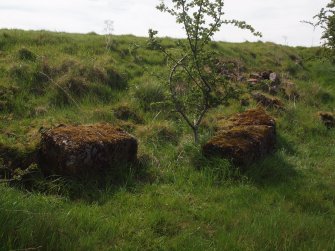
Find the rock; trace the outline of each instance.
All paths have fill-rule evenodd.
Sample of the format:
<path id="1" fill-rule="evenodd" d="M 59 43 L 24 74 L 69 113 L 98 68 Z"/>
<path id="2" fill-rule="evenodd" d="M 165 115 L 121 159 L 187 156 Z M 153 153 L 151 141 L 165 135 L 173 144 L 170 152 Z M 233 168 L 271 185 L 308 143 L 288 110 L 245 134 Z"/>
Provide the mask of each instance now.
<path id="1" fill-rule="evenodd" d="M 252 97 L 253 97 L 255 101 L 262 105 L 262 106 L 267 107 L 279 109 L 284 109 L 284 105 L 280 99 L 273 96 L 258 92 L 254 92 L 256 93 L 252 93 Z"/>
<path id="2" fill-rule="evenodd" d="M 330 112 L 318 112 L 318 114 L 321 120 L 327 128 L 334 128 L 335 126 L 335 114 L 334 114 Z"/>
<path id="3" fill-rule="evenodd" d="M 250 73 L 249 77 L 251 78 L 249 79 L 258 79 L 259 81 L 264 80 L 270 80 L 270 75 L 274 72 L 270 71 L 264 71 L 262 72 L 258 72 Z"/>
<path id="4" fill-rule="evenodd" d="M 218 73 L 225 77 L 227 80 L 235 82 L 240 82 L 244 79 L 243 72 L 247 71 L 246 70 L 246 69 L 240 61 L 232 60 L 225 60 L 221 59 L 216 63 L 217 73 Z"/>
<path id="5" fill-rule="evenodd" d="M 271 74 L 270 72 L 269 79 L 271 81 L 272 85 L 280 85 L 280 78 L 278 74 L 274 72 L 272 72 Z"/>
<path id="6" fill-rule="evenodd" d="M 238 75 L 240 76 L 237 76 L 237 82 L 242 82 L 246 81 L 246 77 L 242 75 Z"/>
<path id="7" fill-rule="evenodd" d="M 258 73 L 251 73 L 250 76 L 251 79 L 258 79 L 258 81 L 261 77 L 262 76 Z"/>
<path id="8" fill-rule="evenodd" d="M 251 78 L 246 81 L 250 84 L 255 84 L 259 83 L 259 79 L 253 78 Z"/>
<path id="9" fill-rule="evenodd" d="M 107 124 L 97 124 L 93 125 L 67 126 L 64 125 L 42 132 L 40 147 L 38 156 L 40 168 L 47 174 L 74 175 L 95 172 L 105 169 L 110 169 L 114 168 L 118 165 L 135 161 L 137 153 L 137 140 L 126 132 L 119 128 L 113 127 Z"/>
<path id="10" fill-rule="evenodd" d="M 271 71 L 263 71 L 265 72 L 261 72 L 260 75 L 263 80 L 270 80 L 270 74 L 273 72 Z"/>
<path id="11" fill-rule="evenodd" d="M 204 155 L 208 157 L 213 156 L 220 157 L 232 160 L 236 165 L 248 165 L 274 150 L 276 139 L 275 120 L 262 109 L 253 109 L 236 115 L 230 118 L 219 121 L 218 130 L 217 134 L 207 143 L 202 148 Z"/>

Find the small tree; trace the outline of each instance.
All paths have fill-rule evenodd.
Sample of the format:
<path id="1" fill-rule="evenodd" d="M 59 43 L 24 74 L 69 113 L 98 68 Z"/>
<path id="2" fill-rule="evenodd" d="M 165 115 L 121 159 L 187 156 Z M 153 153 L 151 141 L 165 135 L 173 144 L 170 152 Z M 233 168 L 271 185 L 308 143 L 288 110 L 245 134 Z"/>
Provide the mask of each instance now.
<path id="1" fill-rule="evenodd" d="M 322 37 L 321 37 L 324 41 L 323 45 L 326 51 L 325 52 L 326 56 L 334 62 L 335 62 L 335 0 L 331 0 L 331 2 L 324 8 L 322 8 L 318 14 L 314 16 L 315 22 L 306 21 L 302 21 L 305 23 L 310 24 L 315 27 L 319 27 L 323 30 Z"/>
<path id="2" fill-rule="evenodd" d="M 331 58 L 334 62 L 335 60 L 335 0 L 332 0 L 326 7 L 326 8 L 321 9 L 320 13 L 316 16 L 315 17 L 319 21 L 315 24 L 320 27 L 324 29 L 323 33 L 322 38 L 325 42 L 324 44 L 325 48 L 329 49 Z"/>
<path id="3" fill-rule="evenodd" d="M 225 77 L 218 73 L 216 65 L 217 61 L 217 56 L 215 51 L 211 49 L 210 43 L 215 33 L 219 31 L 220 27 L 224 24 L 231 24 L 241 29 L 245 29 L 250 31 L 257 36 L 261 36 L 261 34 L 255 31 L 253 27 L 242 21 L 234 20 L 226 20 L 222 19 L 224 14 L 223 10 L 224 4 L 224 0 L 172 0 L 172 6 L 169 6 L 162 1 L 156 8 L 162 12 L 166 12 L 175 17 L 177 23 L 181 24 L 186 34 L 186 39 L 182 40 L 178 40 L 176 48 L 165 48 L 160 40 L 156 38 L 158 32 L 150 29 L 149 32 L 149 48 L 161 51 L 166 56 L 170 69 L 170 73 L 167 81 L 170 92 L 171 100 L 176 110 L 186 122 L 188 126 L 193 130 L 195 144 L 199 143 L 199 127 L 205 115 L 210 108 L 228 98 L 232 90 L 231 86 L 225 79 Z"/>

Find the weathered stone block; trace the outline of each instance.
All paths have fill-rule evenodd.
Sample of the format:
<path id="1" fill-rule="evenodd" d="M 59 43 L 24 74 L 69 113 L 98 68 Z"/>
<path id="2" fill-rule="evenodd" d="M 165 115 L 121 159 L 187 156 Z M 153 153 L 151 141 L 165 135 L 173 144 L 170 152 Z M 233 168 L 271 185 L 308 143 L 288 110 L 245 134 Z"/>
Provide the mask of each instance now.
<path id="1" fill-rule="evenodd" d="M 113 168 L 122 164 L 135 161 L 137 153 L 137 140 L 133 137 L 121 129 L 105 124 L 98 124 L 94 125 L 66 126 L 60 126 L 56 128 L 48 130 L 42 133 L 39 154 L 39 163 L 43 171 L 48 174 L 60 174 L 71 175 Z"/>
<path id="2" fill-rule="evenodd" d="M 226 158 L 232 160 L 235 164 L 242 165 L 246 165 L 250 164 L 258 159 L 274 150 L 276 139 L 276 131 L 274 119 L 266 113 L 263 109 L 253 109 L 236 115 L 228 119 L 219 121 L 217 134 L 208 142 L 203 147 L 203 153 L 207 156 L 214 156 Z"/>

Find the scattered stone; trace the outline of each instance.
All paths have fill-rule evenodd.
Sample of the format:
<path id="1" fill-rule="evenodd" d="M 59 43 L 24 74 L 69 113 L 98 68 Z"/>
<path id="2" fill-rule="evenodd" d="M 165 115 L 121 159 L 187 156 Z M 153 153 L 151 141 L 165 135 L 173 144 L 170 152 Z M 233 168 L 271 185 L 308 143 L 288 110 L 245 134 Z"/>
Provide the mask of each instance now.
<path id="1" fill-rule="evenodd" d="M 240 76 L 237 76 L 237 82 L 242 82 L 246 81 L 246 77 L 242 75 L 238 75 Z"/>
<path id="2" fill-rule="evenodd" d="M 284 105 L 280 99 L 273 96 L 258 92 L 254 92 L 256 93 L 252 93 L 252 97 L 253 97 L 255 101 L 262 105 L 262 106 L 267 107 L 279 109 L 284 109 Z"/>
<path id="3" fill-rule="evenodd" d="M 250 84 L 255 84 L 259 83 L 259 79 L 255 78 L 251 78 L 246 81 Z"/>
<path id="4" fill-rule="evenodd" d="M 62 125 L 56 128 L 42 132 L 39 154 L 39 163 L 43 171 L 47 174 L 73 175 L 94 172 L 105 169 L 110 169 L 114 168 L 118 165 L 135 161 L 136 159 L 138 143 L 136 139 L 121 129 L 107 124 L 97 124 L 93 125 L 68 126 Z"/>
<path id="5" fill-rule="evenodd" d="M 219 121 L 218 130 L 217 134 L 207 143 L 203 147 L 203 154 L 208 157 L 215 156 L 229 159 L 238 165 L 248 165 L 274 150 L 276 139 L 275 120 L 262 109 L 253 109 L 239 114 L 235 115 L 230 118 Z"/>
<path id="6" fill-rule="evenodd" d="M 258 81 L 265 80 L 270 80 L 270 75 L 274 72 L 270 71 L 264 71 L 262 72 L 250 73 L 249 78 L 252 79 L 257 79 Z"/>
<path id="7" fill-rule="evenodd" d="M 251 79 L 255 79 L 259 80 L 261 77 L 262 76 L 258 73 L 251 73 L 250 76 Z"/>
<path id="8" fill-rule="evenodd" d="M 261 72 L 260 75 L 263 80 L 270 80 L 270 74 L 273 72 L 271 71 L 263 71 L 265 72 Z"/>
<path id="9" fill-rule="evenodd" d="M 272 72 L 271 74 L 270 72 L 269 79 L 271 81 L 272 85 L 280 85 L 281 81 L 280 82 L 280 78 L 278 74 L 274 72 Z"/>
<path id="10" fill-rule="evenodd" d="M 335 114 L 334 114 L 330 112 L 318 112 L 318 114 L 321 120 L 327 128 L 334 128 L 335 126 Z"/>
<path id="11" fill-rule="evenodd" d="M 243 71 L 244 73 L 246 69 L 240 61 L 232 60 L 218 60 L 217 64 L 216 62 L 217 72 L 222 75 L 227 79 L 234 82 L 241 82 L 245 80 L 245 78 L 243 75 Z"/>

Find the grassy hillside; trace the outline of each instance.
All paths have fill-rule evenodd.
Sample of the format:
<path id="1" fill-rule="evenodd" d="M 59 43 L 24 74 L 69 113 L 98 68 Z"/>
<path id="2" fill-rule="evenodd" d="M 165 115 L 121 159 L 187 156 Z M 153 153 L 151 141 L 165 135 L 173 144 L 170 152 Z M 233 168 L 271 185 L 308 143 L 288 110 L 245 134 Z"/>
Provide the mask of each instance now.
<path id="1" fill-rule="evenodd" d="M 112 47 L 107 51 L 104 36 L 9 30 L 0 30 L 0 167 L 34 169 L 33 156 L 39 140 L 40 131 L 61 124 L 82 124 L 106 122 L 118 125 L 135 135 L 139 141 L 139 165 L 101 177 L 74 179 L 59 177 L 45 178 L 36 171 L 33 175 L 17 170 L 14 182 L 0 184 L 0 250 L 33 248 L 43 250 L 335 250 L 335 130 L 327 129 L 319 120 L 316 113 L 320 111 L 335 111 L 335 66 L 315 59 L 320 50 L 316 48 L 295 48 L 268 43 L 212 43 L 212 48 L 221 53 L 224 60 L 234 60 L 246 71 L 275 70 L 298 85 L 300 99 L 296 101 L 285 100 L 286 111 L 268 109 L 269 113 L 276 118 L 278 138 L 277 151 L 241 172 L 225 160 L 202 158 L 200 148 L 193 145 L 191 132 L 177 114 L 172 113 L 166 100 L 168 93 L 164 83 L 158 76 L 166 76 L 165 60 L 159 53 L 143 49 L 135 49 L 137 45 L 145 45 L 146 39 L 129 36 L 114 36 Z M 212 135 L 216 117 L 233 114 L 256 106 L 254 102 L 243 108 L 238 100 L 230 100 L 228 104 L 223 104 L 211 110 L 205 119 L 201 134 L 203 143 Z M 166 46 L 174 46 L 174 40 L 164 39 Z M 244 88 L 242 95 L 249 95 Z"/>

